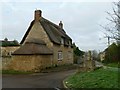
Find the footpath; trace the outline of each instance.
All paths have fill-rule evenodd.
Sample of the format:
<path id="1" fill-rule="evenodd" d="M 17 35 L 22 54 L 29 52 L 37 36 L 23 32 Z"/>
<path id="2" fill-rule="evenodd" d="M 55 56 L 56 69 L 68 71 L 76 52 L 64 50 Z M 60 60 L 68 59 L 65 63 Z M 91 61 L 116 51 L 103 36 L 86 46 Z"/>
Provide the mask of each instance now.
<path id="1" fill-rule="evenodd" d="M 116 71 L 120 72 L 120 68 L 113 67 L 103 66 L 104 69 L 107 69 L 112 71 Z"/>

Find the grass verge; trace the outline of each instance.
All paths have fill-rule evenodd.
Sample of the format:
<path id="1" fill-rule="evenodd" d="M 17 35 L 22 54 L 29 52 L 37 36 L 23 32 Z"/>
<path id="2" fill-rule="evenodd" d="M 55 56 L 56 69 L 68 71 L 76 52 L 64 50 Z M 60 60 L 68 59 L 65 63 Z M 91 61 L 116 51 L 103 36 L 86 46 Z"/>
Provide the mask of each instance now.
<path id="1" fill-rule="evenodd" d="M 96 71 L 86 72 L 76 73 L 76 74 L 71 76 L 66 79 L 65 80 L 66 87 L 67 86 L 70 88 L 119 88 L 118 85 L 118 72 L 120 76 L 120 72 L 107 70 L 108 69 L 99 68 L 101 69 L 94 70 Z"/>
<path id="2" fill-rule="evenodd" d="M 14 75 L 19 74 L 32 74 L 34 72 L 25 72 L 12 70 L 4 70 L 0 71 L 2 74 L 16 74 Z"/>
<path id="3" fill-rule="evenodd" d="M 68 70 L 77 69 L 77 65 L 71 64 L 67 64 L 69 65 L 63 65 L 51 67 L 44 69 L 40 72 L 44 72 L 43 73 L 45 72 L 49 73 L 50 72 L 55 72 L 64 71 Z"/>
<path id="4" fill-rule="evenodd" d="M 110 63 L 105 65 L 109 67 L 114 67 L 118 68 L 119 67 L 120 69 L 120 65 L 117 63 Z"/>

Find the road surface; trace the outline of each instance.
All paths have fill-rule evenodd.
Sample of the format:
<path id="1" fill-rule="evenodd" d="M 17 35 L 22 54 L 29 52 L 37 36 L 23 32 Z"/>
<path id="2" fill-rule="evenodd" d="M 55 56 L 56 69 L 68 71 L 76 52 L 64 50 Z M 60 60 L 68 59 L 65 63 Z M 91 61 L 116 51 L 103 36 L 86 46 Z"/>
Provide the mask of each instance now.
<path id="1" fill-rule="evenodd" d="M 2 78 L 2 88 L 63 88 L 63 86 L 62 81 L 68 76 L 74 74 L 76 70 L 70 70 L 66 71 L 55 72 L 45 73 L 39 73 L 27 75 L 3 75 Z"/>

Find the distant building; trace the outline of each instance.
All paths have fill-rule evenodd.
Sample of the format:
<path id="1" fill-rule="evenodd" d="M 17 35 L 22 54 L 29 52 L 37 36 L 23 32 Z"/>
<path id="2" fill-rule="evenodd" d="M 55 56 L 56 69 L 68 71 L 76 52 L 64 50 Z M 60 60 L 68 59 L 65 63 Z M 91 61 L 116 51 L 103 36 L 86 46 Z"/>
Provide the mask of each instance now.
<path id="1" fill-rule="evenodd" d="M 9 41 L 6 37 L 4 40 L 0 40 L 0 57 L 2 57 L 2 61 L 0 62 L 3 64 L 0 64 L 0 70 L 3 70 L 1 69 L 5 70 L 9 69 L 9 64 L 11 63 L 12 59 L 12 53 L 20 47 L 20 43 L 19 45 L 18 41 L 15 40 L 11 41 Z"/>
<path id="2" fill-rule="evenodd" d="M 11 56 L 14 51 L 19 48 L 20 45 L 16 40 L 10 41 L 6 38 L 4 40 L 0 40 L 0 55 L 3 57 L 7 56 Z"/>
<path id="3" fill-rule="evenodd" d="M 105 59 L 105 51 L 99 53 L 100 61 L 104 61 Z"/>
<path id="4" fill-rule="evenodd" d="M 73 55 L 72 40 L 66 33 L 63 28 L 63 24 L 61 20 L 59 24 L 60 25 L 57 25 L 46 19 L 42 17 L 42 11 L 40 10 L 36 10 L 35 12 L 34 19 L 31 23 L 21 42 L 21 44 L 20 48 L 16 50 L 13 54 L 13 58 L 11 66 L 12 66 L 11 68 L 15 70 L 28 71 L 39 71 L 43 69 L 48 67 L 61 65 L 68 64 L 72 64 L 73 62 Z"/>

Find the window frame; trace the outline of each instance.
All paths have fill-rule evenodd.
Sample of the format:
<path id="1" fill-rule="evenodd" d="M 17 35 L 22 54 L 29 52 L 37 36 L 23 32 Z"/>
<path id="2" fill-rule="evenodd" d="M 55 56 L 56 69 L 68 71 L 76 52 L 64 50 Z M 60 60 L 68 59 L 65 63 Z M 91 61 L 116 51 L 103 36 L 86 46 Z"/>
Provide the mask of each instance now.
<path id="1" fill-rule="evenodd" d="M 69 39 L 69 46 L 73 45 L 72 44 L 72 43 Z"/>
<path id="2" fill-rule="evenodd" d="M 61 61 L 63 58 L 63 52 L 62 51 L 58 51 L 58 61 Z"/>
<path id="3" fill-rule="evenodd" d="M 61 44 L 64 45 L 64 39 L 65 38 L 61 37 Z"/>

